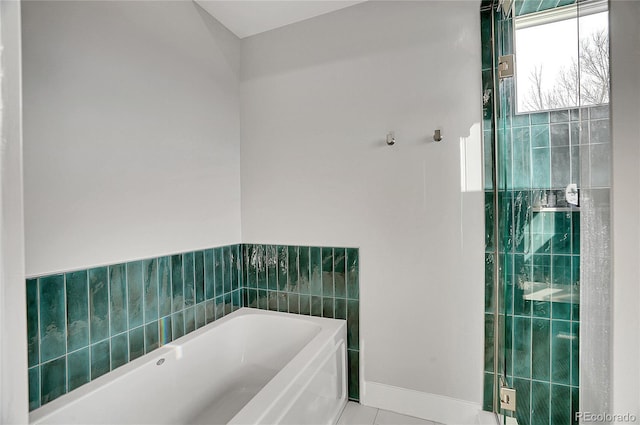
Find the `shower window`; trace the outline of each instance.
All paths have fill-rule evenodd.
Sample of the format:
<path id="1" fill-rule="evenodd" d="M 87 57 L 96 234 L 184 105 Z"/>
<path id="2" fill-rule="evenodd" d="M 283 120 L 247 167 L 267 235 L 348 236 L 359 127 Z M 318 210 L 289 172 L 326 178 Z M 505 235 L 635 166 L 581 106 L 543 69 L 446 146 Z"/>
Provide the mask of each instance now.
<path id="1" fill-rule="evenodd" d="M 563 109 L 603 104 L 609 102 L 608 17 L 606 1 L 583 2 L 578 23 L 577 7 L 570 5 L 519 16 L 514 19 L 515 39 L 517 112 L 522 113 L 558 109 Z"/>

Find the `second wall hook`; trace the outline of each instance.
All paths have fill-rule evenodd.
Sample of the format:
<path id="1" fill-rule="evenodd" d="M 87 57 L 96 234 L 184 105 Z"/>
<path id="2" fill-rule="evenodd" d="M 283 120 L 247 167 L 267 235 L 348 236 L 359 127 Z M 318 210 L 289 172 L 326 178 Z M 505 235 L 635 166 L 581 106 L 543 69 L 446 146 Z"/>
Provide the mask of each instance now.
<path id="1" fill-rule="evenodd" d="M 433 139 L 435 142 L 439 142 L 443 140 L 440 129 L 436 129 L 434 133 Z"/>
<path id="2" fill-rule="evenodd" d="M 394 132 L 389 132 L 386 137 L 386 141 L 387 145 L 391 146 L 395 144 L 396 141 Z"/>

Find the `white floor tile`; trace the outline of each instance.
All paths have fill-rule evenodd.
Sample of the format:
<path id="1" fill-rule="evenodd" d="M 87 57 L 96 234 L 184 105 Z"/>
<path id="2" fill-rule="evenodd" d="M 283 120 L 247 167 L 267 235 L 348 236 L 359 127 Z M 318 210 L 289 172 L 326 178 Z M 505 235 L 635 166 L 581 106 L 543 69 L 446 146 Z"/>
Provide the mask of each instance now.
<path id="1" fill-rule="evenodd" d="M 436 425 L 435 422 L 425 420 L 388 411 L 383 410 L 379 410 L 379 411 L 374 423 L 377 425 Z"/>
<path id="2" fill-rule="evenodd" d="M 373 425 L 378 411 L 378 409 L 361 405 L 361 404 L 349 401 L 346 406 L 337 424 L 340 425 Z"/>

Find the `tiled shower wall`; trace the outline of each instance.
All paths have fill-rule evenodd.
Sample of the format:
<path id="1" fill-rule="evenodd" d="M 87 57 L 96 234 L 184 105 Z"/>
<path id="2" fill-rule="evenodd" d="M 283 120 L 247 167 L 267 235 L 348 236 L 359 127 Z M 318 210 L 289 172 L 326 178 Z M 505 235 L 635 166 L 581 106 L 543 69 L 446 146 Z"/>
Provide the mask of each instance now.
<path id="1" fill-rule="evenodd" d="M 579 251 L 579 212 L 544 212 L 532 213 L 526 221 L 519 223 L 513 217 L 517 215 L 517 209 L 527 210 L 527 196 L 518 190 L 499 194 L 509 206 L 505 208 L 515 232 L 528 233 L 528 228 L 534 228 L 532 245 L 527 244 L 507 246 L 499 251 L 501 278 L 505 285 L 504 308 L 500 328 L 504 328 L 504 361 L 506 366 L 507 384 L 517 390 L 517 403 L 516 416 L 519 424 L 569 424 L 578 404 L 579 366 L 579 299 L 568 302 L 537 301 L 525 298 L 533 292 L 530 282 L 558 285 L 574 288 L 574 297 L 579 295 L 580 264 Z M 485 383 L 484 410 L 491 410 L 493 397 L 494 349 L 494 301 L 493 296 L 495 251 L 491 239 L 486 247 L 485 308 Z M 527 253 L 526 245 L 533 246 Z"/>
<path id="2" fill-rule="evenodd" d="M 324 317 L 349 318 L 349 394 L 351 399 L 358 399 L 358 249 L 282 246 L 274 247 L 280 254 L 276 281 L 270 273 L 258 282 L 259 270 L 266 270 L 267 258 L 256 255 L 272 251 L 270 246 L 250 245 L 232 245 L 222 247 L 35 278 L 27 280 L 27 303 L 29 390 L 30 410 L 34 409 L 108 372 L 243 306 L 248 306 Z M 310 282 L 306 275 L 305 258 L 311 263 L 312 253 L 323 253 L 322 281 L 324 285 L 319 310 L 316 299 L 297 282 Z M 263 287 L 280 302 L 275 309 L 271 303 L 264 303 L 264 294 L 256 290 Z"/>

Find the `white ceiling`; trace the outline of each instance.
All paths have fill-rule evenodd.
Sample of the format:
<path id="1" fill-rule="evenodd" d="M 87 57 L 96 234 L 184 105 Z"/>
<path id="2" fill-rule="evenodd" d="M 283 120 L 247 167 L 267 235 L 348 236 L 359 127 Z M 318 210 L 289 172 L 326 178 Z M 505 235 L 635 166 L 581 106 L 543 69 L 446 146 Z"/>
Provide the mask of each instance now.
<path id="1" fill-rule="evenodd" d="M 194 0 L 205 10 L 240 38 L 243 38 L 327 13 L 357 4 L 367 0 L 277 0 Z"/>

